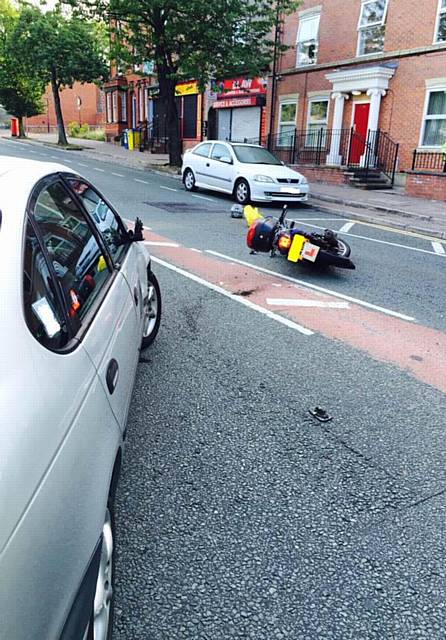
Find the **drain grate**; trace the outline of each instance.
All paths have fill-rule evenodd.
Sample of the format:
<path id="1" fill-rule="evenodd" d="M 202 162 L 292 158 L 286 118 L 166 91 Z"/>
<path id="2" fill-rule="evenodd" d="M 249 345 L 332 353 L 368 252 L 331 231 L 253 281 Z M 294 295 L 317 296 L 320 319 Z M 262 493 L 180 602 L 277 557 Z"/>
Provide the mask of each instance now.
<path id="1" fill-rule="evenodd" d="M 160 202 L 148 201 L 144 201 L 143 204 L 169 212 L 196 213 L 229 213 L 228 209 L 210 207 L 202 204 L 190 204 L 179 202 L 168 202 L 164 201 Z"/>

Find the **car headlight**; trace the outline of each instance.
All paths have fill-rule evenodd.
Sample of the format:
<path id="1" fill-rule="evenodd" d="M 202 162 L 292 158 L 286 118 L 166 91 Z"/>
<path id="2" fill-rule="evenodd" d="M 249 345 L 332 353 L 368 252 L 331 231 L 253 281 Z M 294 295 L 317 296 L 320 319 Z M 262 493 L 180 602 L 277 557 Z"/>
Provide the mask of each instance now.
<path id="1" fill-rule="evenodd" d="M 307 179 L 303 177 L 300 181 L 300 184 L 303 185 L 308 185 L 308 181 Z"/>
<path id="2" fill-rule="evenodd" d="M 264 175 L 255 175 L 253 179 L 257 182 L 270 183 L 274 183 L 274 181 L 271 177 Z"/>

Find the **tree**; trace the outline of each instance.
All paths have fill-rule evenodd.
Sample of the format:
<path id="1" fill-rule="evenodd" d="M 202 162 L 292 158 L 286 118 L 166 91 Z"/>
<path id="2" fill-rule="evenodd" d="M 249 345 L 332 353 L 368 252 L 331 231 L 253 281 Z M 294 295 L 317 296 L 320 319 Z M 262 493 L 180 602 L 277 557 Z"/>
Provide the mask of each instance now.
<path id="1" fill-rule="evenodd" d="M 14 38 L 14 34 L 18 18 L 18 12 L 7 0 L 0 0 L 0 102 L 8 113 L 17 117 L 19 122 L 19 137 L 25 137 L 23 118 L 39 114 L 43 111 L 41 98 L 44 91 L 44 85 L 40 79 L 35 76 L 24 74 L 20 59 L 17 55 Z"/>
<path id="2" fill-rule="evenodd" d="M 58 145 L 68 145 L 60 100 L 60 92 L 65 86 L 72 87 L 75 81 L 86 82 L 98 81 L 109 73 L 101 45 L 101 39 L 94 24 L 76 17 L 66 17 L 58 10 L 42 13 L 37 7 L 25 6 L 20 13 L 14 32 L 16 54 L 22 61 L 22 65 L 29 77 L 38 77 L 46 85 L 51 84 L 58 126 Z"/>
<path id="3" fill-rule="evenodd" d="M 274 45 L 271 35 L 278 16 L 281 22 L 283 16 L 295 10 L 299 3 L 293 0 L 192 0 L 90 0 L 63 0 L 76 10 L 91 15 L 96 15 L 109 22 L 111 30 L 112 52 L 115 60 L 123 59 L 129 62 L 155 61 L 161 98 L 166 106 L 170 163 L 178 166 L 181 162 L 181 146 L 175 92 L 176 82 L 183 80 L 197 80 L 202 88 L 212 79 L 229 77 L 241 74 L 258 75 L 268 69 L 272 56 Z"/>

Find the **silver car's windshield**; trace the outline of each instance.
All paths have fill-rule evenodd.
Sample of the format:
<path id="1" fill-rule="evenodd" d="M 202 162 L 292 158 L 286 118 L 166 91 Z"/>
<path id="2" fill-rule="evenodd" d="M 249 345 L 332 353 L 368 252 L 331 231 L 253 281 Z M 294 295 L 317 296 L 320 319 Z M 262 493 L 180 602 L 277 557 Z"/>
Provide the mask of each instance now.
<path id="1" fill-rule="evenodd" d="M 243 163 L 275 165 L 281 165 L 281 163 L 275 156 L 265 149 L 260 147 L 255 146 L 233 145 L 234 152 L 238 160 Z"/>

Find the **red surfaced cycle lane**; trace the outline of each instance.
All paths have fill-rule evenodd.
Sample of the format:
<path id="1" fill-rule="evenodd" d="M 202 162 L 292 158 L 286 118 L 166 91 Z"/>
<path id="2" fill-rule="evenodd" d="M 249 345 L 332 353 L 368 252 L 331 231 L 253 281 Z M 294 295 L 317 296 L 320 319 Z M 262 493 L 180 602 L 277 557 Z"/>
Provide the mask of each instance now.
<path id="1" fill-rule="evenodd" d="M 249 301 L 261 308 L 288 318 L 297 324 L 329 338 L 339 340 L 383 362 L 393 364 L 408 372 L 421 381 L 446 393 L 446 333 L 408 321 L 386 315 L 378 311 L 370 310 L 352 302 L 339 305 L 339 298 L 333 295 L 318 292 L 299 284 L 285 282 L 278 277 L 260 272 L 253 268 L 213 257 L 183 246 L 164 246 L 163 243 L 175 244 L 169 239 L 145 230 L 145 235 L 152 255 L 229 293 Z M 313 304 L 323 308 L 300 306 Z M 303 335 L 301 339 L 312 339 Z"/>

